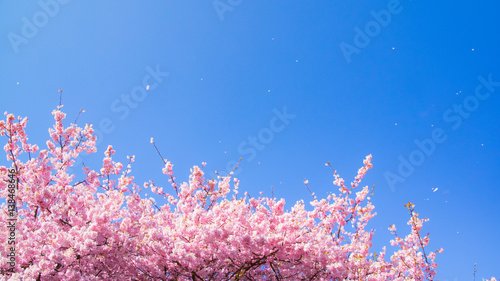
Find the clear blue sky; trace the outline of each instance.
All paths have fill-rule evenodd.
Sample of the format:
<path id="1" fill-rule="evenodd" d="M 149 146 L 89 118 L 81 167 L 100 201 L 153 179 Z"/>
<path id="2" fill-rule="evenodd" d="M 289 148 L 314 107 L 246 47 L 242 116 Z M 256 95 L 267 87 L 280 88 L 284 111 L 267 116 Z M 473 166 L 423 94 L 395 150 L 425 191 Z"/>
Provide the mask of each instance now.
<path id="1" fill-rule="evenodd" d="M 99 169 L 104 150 L 110 143 L 116 147 L 116 161 L 127 162 L 126 155 L 136 155 L 133 171 L 139 183 L 152 178 L 158 184 L 167 186 L 167 177 L 161 174 L 162 163 L 149 141 L 152 136 L 165 158 L 173 162 L 177 179 L 186 180 L 191 166 L 207 161 L 206 171 L 223 171 L 243 156 L 237 177 L 241 179 L 240 190 L 255 196 L 261 191 L 270 196 L 272 185 L 276 197 L 285 197 L 288 208 L 298 200 L 310 201 L 311 197 L 302 181 L 308 179 L 312 190 L 321 197 L 334 190 L 332 172 L 323 164 L 329 161 L 349 183 L 367 154 L 372 154 L 374 167 L 362 183 L 376 186 L 373 200 L 378 214 L 369 225 L 377 230 L 372 251 L 378 251 L 392 239 L 387 227 L 394 222 L 402 235 L 408 233 L 406 202 L 412 201 L 420 215 L 431 219 L 423 228 L 432 235 L 430 249 L 444 248 L 444 252 L 437 257 L 440 280 L 471 280 L 474 262 L 478 264 L 477 278 L 498 276 L 500 189 L 498 182 L 500 149 L 499 117 L 500 97 L 500 76 L 499 3 L 495 1 L 461 1 L 447 2 L 376 0 L 368 4 L 354 1 L 250 1 L 242 0 L 198 1 L 43 1 L 0 1 L 0 110 L 31 118 L 28 127 L 30 141 L 43 147 L 53 120 L 51 112 L 59 102 L 58 88 L 63 89 L 64 110 L 72 122 L 81 108 L 87 110 L 78 123 L 92 123 L 103 133 L 97 155 L 83 158 L 86 165 Z"/>

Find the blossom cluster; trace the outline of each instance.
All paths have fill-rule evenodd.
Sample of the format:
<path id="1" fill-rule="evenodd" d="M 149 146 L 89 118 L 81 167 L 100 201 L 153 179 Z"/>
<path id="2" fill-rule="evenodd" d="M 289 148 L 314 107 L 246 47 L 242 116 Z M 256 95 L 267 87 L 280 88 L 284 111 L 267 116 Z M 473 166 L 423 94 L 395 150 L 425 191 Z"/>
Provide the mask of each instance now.
<path id="1" fill-rule="evenodd" d="M 399 248 L 387 260 L 385 247 L 378 253 L 371 252 L 373 230 L 366 229 L 368 223 L 376 214 L 368 196 L 370 192 L 369 187 L 358 188 L 359 183 L 372 164 L 370 154 L 350 186 L 345 186 L 344 181 L 335 171 L 335 183 L 339 188 L 339 193 L 311 202 L 312 211 L 306 210 L 304 202 L 299 200 L 290 210 L 285 210 L 285 200 L 265 197 L 237 197 L 239 181 L 231 175 L 205 181 L 203 167 L 193 166 L 188 182 L 177 184 L 173 175 L 173 164 L 166 160 L 163 172 L 169 176 L 175 194 L 170 194 L 150 181 L 138 186 L 131 175 L 132 155 L 126 167 L 113 159 L 114 149 L 110 145 L 104 153 L 102 167 L 96 171 L 84 166 L 81 180 L 69 171 L 81 153 L 94 153 L 96 139 L 91 124 L 81 128 L 74 124 L 63 126 L 65 115 L 59 107 L 53 112 L 55 124 L 49 131 L 50 138 L 45 149 L 29 144 L 25 129 L 28 120 L 7 113 L 5 121 L 0 121 L 0 135 L 7 138 L 5 146 L 6 158 L 16 171 L 19 182 L 16 201 L 18 213 L 15 274 L 2 277 L 16 280 L 433 280 L 436 273 L 436 251 L 424 251 L 430 239 L 420 234 L 423 222 L 410 204 L 410 233 L 404 238 L 395 237 L 390 244 Z M 7 255 L 9 250 L 7 229 L 0 232 L 0 270 L 9 268 Z M 0 166 L 0 198 L 8 196 L 6 175 L 8 167 Z M 141 198 L 140 191 L 146 188 L 165 199 L 165 204 L 159 207 L 153 199 Z M 1 204 L 0 225 L 7 225 L 7 205 Z M 389 228 L 395 233 L 395 225 Z"/>

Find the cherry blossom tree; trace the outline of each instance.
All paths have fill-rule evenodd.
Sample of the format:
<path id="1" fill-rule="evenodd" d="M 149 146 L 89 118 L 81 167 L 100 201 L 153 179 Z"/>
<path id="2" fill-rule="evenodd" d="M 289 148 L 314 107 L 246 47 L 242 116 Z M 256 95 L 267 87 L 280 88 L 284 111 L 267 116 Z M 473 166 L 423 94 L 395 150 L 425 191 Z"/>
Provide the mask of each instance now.
<path id="1" fill-rule="evenodd" d="M 389 242 L 398 249 L 386 260 L 386 247 L 377 253 L 371 251 L 374 230 L 367 229 L 368 222 L 376 215 L 368 187 L 359 187 L 361 179 L 372 166 L 370 154 L 355 178 L 348 186 L 334 170 L 334 183 L 340 192 L 321 199 L 313 198 L 311 211 L 306 210 L 304 201 L 299 201 L 289 210 L 285 210 L 285 200 L 265 197 L 238 196 L 239 180 L 230 175 L 210 180 L 204 178 L 204 164 L 192 167 L 188 182 L 177 183 L 173 171 L 173 164 L 160 156 L 165 163 L 163 171 L 172 186 L 165 189 L 150 181 L 138 186 L 130 172 L 134 156 L 128 157 L 127 167 L 113 159 L 113 146 L 106 148 L 101 168 L 94 170 L 83 166 L 81 179 L 69 171 L 81 153 L 96 153 L 95 138 L 91 124 L 80 127 L 75 122 L 67 126 L 62 125 L 66 117 L 59 105 L 53 112 L 55 124 L 49 131 L 50 138 L 42 149 L 37 145 L 29 143 L 25 130 L 28 120 L 5 113 L 6 118 L 0 122 L 0 135 L 7 140 L 4 148 L 9 166 L 0 166 L 0 194 L 7 202 L 1 205 L 0 225 L 6 226 L 15 218 L 14 240 L 12 232 L 6 227 L 0 231 L 0 268 L 4 279 L 21 280 L 433 280 L 436 273 L 435 255 L 443 250 L 428 251 L 429 235 L 421 235 L 422 225 L 428 219 L 420 219 L 411 202 L 406 205 L 410 213 L 409 234 L 403 238 L 397 237 L 395 225 L 389 227 L 396 237 Z M 160 207 L 153 198 L 141 198 L 140 191 L 146 188 L 166 200 Z"/>

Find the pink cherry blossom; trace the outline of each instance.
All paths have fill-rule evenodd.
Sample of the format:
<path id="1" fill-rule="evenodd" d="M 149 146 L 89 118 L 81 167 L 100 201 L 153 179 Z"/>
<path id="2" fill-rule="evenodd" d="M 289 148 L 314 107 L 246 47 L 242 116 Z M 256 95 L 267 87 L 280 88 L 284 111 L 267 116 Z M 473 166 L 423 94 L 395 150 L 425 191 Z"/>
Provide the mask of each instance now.
<path id="1" fill-rule="evenodd" d="M 420 234 L 427 219 L 420 219 L 411 202 L 405 206 L 410 210 L 408 234 L 403 237 L 397 236 L 395 224 L 388 229 L 395 235 L 390 244 L 399 248 L 387 258 L 386 248 L 372 250 L 372 238 L 375 232 L 367 229 L 368 223 L 376 214 L 370 200 L 368 187 L 358 188 L 362 178 L 372 166 L 371 155 L 367 156 L 350 187 L 346 187 L 342 178 L 334 171 L 334 184 L 338 186 L 340 193 L 311 201 L 312 211 L 307 211 L 303 200 L 287 209 L 284 198 L 250 197 L 247 191 L 243 197 L 238 197 L 239 180 L 230 175 L 216 179 L 205 179 L 204 167 L 193 166 L 188 181 L 178 184 L 175 180 L 172 162 L 164 160 L 163 173 L 168 176 L 173 188 L 156 186 L 153 181 L 137 185 L 132 174 L 133 156 L 129 157 L 127 167 L 113 159 L 114 151 L 112 145 L 106 149 L 101 167 L 96 170 L 83 166 L 83 178 L 78 178 L 68 171 L 82 152 L 94 153 L 96 137 L 90 124 L 81 128 L 74 124 L 64 126 L 65 115 L 59 108 L 53 112 L 55 124 L 49 131 L 50 138 L 46 143 L 46 150 L 28 143 L 25 131 L 27 118 L 18 123 L 12 114 L 6 114 L 5 121 L 0 121 L 0 135 L 6 137 L 5 152 L 11 167 L 0 166 L 0 195 L 5 198 L 9 197 L 7 169 L 14 168 L 19 182 L 15 197 L 18 210 L 15 243 L 16 262 L 12 273 L 4 276 L 15 280 L 434 280 L 437 266 L 435 255 L 443 250 L 432 251 L 428 249 L 429 236 Z M 8 274 L 9 231 L 1 231 L 0 236 L 0 270 Z M 159 207 L 154 198 L 141 198 L 141 189 L 148 189 L 167 202 Z M 1 204 L 0 223 L 4 227 L 10 217 L 7 204 Z"/>

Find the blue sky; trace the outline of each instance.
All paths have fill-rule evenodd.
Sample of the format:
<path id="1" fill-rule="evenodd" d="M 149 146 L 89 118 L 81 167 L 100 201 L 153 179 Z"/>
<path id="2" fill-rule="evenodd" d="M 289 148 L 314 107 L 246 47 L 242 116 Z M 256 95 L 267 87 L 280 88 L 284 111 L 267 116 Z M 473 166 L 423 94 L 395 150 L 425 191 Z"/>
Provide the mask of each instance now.
<path id="1" fill-rule="evenodd" d="M 28 131 L 31 142 L 43 146 L 53 123 L 51 112 L 59 102 L 58 88 L 63 90 L 64 110 L 73 121 L 81 107 L 87 110 L 78 123 L 92 123 L 102 133 L 97 155 L 82 158 L 86 165 L 98 169 L 107 144 L 115 145 L 117 161 L 127 162 L 126 155 L 136 155 L 133 171 L 139 183 L 152 178 L 158 184 L 167 186 L 167 178 L 161 174 L 162 163 L 149 141 L 152 136 L 164 157 L 173 162 L 177 179 L 186 180 L 191 166 L 207 162 L 206 172 L 217 170 L 222 174 L 243 156 L 237 175 L 241 180 L 240 190 L 255 196 L 261 191 L 270 196 L 273 185 L 275 196 L 286 198 L 288 208 L 298 200 L 310 201 L 311 197 L 303 183 L 308 178 L 310 188 L 320 197 L 337 190 L 332 183 L 332 172 L 324 165 L 328 160 L 348 183 L 352 180 L 366 155 L 372 154 L 374 167 L 363 180 L 364 185 L 376 185 L 373 200 L 378 214 L 369 225 L 377 230 L 372 251 L 379 251 L 392 237 L 386 227 L 395 223 L 401 235 L 408 233 L 406 202 L 413 202 L 421 216 L 431 218 L 422 231 L 431 233 L 431 250 L 445 248 L 437 258 L 439 280 L 471 280 L 474 262 L 478 264 L 476 278 L 498 276 L 500 188 L 495 177 L 499 174 L 500 138 L 498 109 L 500 105 L 499 4 L 495 1 L 456 1 L 449 3 L 402 0 L 372 1 L 368 4 L 357 1 L 262 1 L 224 0 L 198 2 L 184 1 L 97 1 L 44 0 L 37 2 L 0 1 L 0 110 L 29 117 Z"/>

